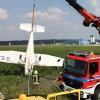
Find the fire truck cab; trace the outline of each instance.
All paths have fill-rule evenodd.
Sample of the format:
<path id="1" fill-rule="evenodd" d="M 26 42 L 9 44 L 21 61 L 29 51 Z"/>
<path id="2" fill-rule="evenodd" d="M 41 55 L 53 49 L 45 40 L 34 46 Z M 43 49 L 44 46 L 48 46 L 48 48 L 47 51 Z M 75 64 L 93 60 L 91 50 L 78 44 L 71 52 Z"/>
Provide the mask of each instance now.
<path id="1" fill-rule="evenodd" d="M 62 77 L 60 81 L 62 81 L 63 84 L 60 85 L 63 85 L 63 90 L 66 90 L 70 88 L 71 89 L 81 89 L 81 98 L 86 98 L 91 97 L 91 100 L 100 100 L 100 55 L 94 55 L 93 53 L 89 54 L 85 52 L 80 53 L 76 52 L 70 52 L 66 57 L 64 61 L 63 68 L 63 72 L 60 77 Z"/>

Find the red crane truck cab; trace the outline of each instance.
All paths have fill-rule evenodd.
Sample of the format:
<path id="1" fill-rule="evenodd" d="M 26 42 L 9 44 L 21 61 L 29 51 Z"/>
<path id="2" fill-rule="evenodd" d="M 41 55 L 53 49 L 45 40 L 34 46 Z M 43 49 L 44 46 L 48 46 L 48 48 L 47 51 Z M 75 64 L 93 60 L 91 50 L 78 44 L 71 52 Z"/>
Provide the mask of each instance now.
<path id="1" fill-rule="evenodd" d="M 100 100 L 100 55 L 94 55 L 93 53 L 89 54 L 85 52 L 81 53 L 75 52 L 70 52 L 66 57 L 64 61 L 63 68 L 63 72 L 59 78 L 58 80 L 58 82 L 60 78 L 60 84 L 62 80 L 62 84 L 60 85 L 63 85 L 63 90 L 72 89 L 81 89 L 81 98 L 85 98 L 92 97 L 91 99 L 96 100 Z"/>

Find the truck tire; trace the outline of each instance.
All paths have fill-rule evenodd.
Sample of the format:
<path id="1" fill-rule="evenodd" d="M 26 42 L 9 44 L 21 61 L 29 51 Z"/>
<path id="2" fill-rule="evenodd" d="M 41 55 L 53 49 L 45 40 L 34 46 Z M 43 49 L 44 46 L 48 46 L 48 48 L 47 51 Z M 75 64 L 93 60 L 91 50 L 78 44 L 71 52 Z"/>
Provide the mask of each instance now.
<path id="1" fill-rule="evenodd" d="M 100 89 L 96 89 L 93 96 L 92 95 L 91 100 L 100 100 Z"/>

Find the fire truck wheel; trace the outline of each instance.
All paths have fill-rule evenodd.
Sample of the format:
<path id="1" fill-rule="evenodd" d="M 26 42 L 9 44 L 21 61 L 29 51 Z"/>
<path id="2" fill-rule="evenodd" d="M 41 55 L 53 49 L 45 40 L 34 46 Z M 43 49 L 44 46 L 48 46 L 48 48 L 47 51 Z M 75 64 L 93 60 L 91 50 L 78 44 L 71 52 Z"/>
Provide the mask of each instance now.
<path id="1" fill-rule="evenodd" d="M 93 100 L 100 100 L 100 89 L 96 89 L 92 98 L 90 99 Z"/>

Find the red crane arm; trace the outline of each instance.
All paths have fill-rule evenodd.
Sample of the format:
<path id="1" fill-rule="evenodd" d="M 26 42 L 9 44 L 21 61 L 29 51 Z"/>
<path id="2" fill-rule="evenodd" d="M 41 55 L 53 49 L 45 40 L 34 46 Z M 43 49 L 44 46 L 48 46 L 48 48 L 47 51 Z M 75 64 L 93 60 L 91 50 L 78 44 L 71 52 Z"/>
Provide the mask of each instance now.
<path id="1" fill-rule="evenodd" d="M 69 5 L 73 7 L 73 8 L 79 12 L 79 14 L 81 14 L 84 18 L 83 25 L 87 27 L 88 26 L 91 24 L 91 26 L 96 28 L 98 31 L 100 35 L 100 17 L 98 17 L 92 14 L 82 7 L 82 6 L 77 3 L 77 0 L 64 0 L 69 3 Z"/>

